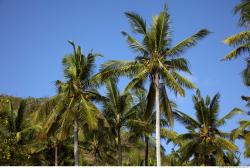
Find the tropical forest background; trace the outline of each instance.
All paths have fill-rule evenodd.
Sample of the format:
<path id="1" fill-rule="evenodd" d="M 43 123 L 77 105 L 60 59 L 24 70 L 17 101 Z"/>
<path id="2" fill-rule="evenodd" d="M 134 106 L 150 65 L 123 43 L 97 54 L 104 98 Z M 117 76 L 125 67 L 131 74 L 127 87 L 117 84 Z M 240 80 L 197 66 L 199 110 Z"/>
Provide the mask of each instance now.
<path id="1" fill-rule="evenodd" d="M 249 57 L 250 37 L 250 0 L 240 0 L 200 1 L 196 0 L 156 1 L 96 1 L 64 0 L 60 1 L 0 0 L 0 18 L 1 22 L 0 41 L 0 165 L 142 165 L 169 165 L 174 166 L 197 165 L 232 165 L 250 165 L 250 115 L 249 111 L 250 95 L 249 89 L 250 83 Z"/>

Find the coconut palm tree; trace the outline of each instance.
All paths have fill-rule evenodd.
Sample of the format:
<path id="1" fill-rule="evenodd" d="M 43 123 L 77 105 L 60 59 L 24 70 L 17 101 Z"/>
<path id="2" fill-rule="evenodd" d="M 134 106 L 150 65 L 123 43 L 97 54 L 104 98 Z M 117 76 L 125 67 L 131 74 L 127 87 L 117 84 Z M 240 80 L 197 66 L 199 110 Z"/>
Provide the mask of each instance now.
<path id="1" fill-rule="evenodd" d="M 59 103 L 60 101 L 58 96 L 54 96 L 42 103 L 37 110 L 38 111 L 33 112 L 33 119 L 36 123 L 42 127 L 42 128 L 39 132 L 38 136 L 36 137 L 37 141 L 38 142 L 34 144 L 34 153 L 40 153 L 43 151 L 49 150 L 51 148 L 55 149 L 54 150 L 54 165 L 58 167 L 59 161 L 58 162 L 59 149 L 60 143 L 62 143 L 63 139 L 59 139 L 57 135 L 55 130 L 59 127 L 58 122 L 51 122 L 51 119 L 48 124 L 48 120 L 51 116 L 51 112 L 52 114 L 54 109 L 57 113 L 62 113 L 67 109 L 63 104 Z M 55 121 L 57 120 L 56 118 Z"/>
<path id="2" fill-rule="evenodd" d="M 40 131 L 41 127 L 32 120 L 31 116 L 27 114 L 27 108 L 32 109 L 33 102 L 28 99 L 20 99 L 15 101 L 10 98 L 5 98 L 0 101 L 0 132 L 2 144 L 0 148 L 3 157 L 8 156 L 4 162 L 8 165 L 21 165 L 30 164 L 29 161 L 31 161 L 31 156 L 32 154 L 30 149 L 36 135 Z M 0 160 L 3 158 L 1 156 Z M 22 160 L 27 159 L 24 161 Z"/>
<path id="3" fill-rule="evenodd" d="M 58 89 L 58 94 L 56 97 L 58 103 L 52 111 L 49 118 L 48 117 L 46 125 L 47 129 L 46 133 L 52 128 L 53 123 L 59 122 L 59 128 L 55 130 L 59 140 L 65 139 L 69 135 L 71 130 L 71 126 L 74 125 L 74 131 L 73 129 L 74 139 L 74 154 L 75 166 L 79 165 L 78 135 L 79 128 L 86 125 L 91 129 L 97 129 L 97 118 L 101 118 L 101 113 L 92 101 L 98 97 L 97 92 L 90 86 L 88 81 L 91 77 L 93 70 L 96 56 L 100 56 L 99 54 L 89 53 L 86 57 L 82 52 L 80 46 L 77 46 L 71 41 L 68 42 L 73 46 L 74 53 L 64 57 L 62 62 L 64 69 L 64 75 L 66 79 L 66 82 L 56 81 L 56 85 Z M 78 126 L 80 122 L 82 125 Z"/>
<path id="4" fill-rule="evenodd" d="M 249 31 L 250 23 L 250 1 L 248 0 L 241 0 L 241 4 L 240 2 L 234 9 L 234 14 L 238 13 L 240 14 L 239 25 L 246 28 L 246 30 L 234 35 L 229 37 L 224 40 L 224 44 L 225 43 L 231 46 L 236 47 L 236 49 L 235 49 L 225 56 L 223 60 L 230 60 L 234 58 L 237 58 L 244 53 L 247 54 L 246 63 L 246 68 L 242 71 L 243 82 L 246 86 L 250 86 L 250 34 L 250 29 Z M 233 131 L 233 139 L 240 137 L 245 137 L 246 141 L 245 142 L 246 149 L 244 153 L 246 157 L 250 157 L 250 152 L 249 148 L 250 145 L 247 140 L 250 136 L 247 132 L 249 132 L 247 130 L 249 127 L 249 120 L 243 120 L 239 122 L 241 126 L 237 129 Z M 250 98 L 246 96 L 241 96 L 242 100 L 247 101 L 249 106 L 249 102 Z"/>
<path id="5" fill-rule="evenodd" d="M 250 157 L 250 120 L 243 120 L 243 119 L 239 121 L 240 127 L 234 130 L 233 129 L 232 135 L 232 139 L 235 140 L 237 138 L 243 138 L 245 141 L 245 149 L 244 153 L 245 157 Z"/>
<path id="6" fill-rule="evenodd" d="M 235 152 L 239 149 L 233 142 L 229 140 L 230 134 L 219 129 L 219 127 L 225 124 L 227 119 L 231 119 L 234 115 L 243 113 L 241 109 L 235 108 L 231 111 L 221 118 L 218 118 L 219 112 L 219 101 L 220 95 L 217 93 L 212 99 L 208 96 L 204 99 L 200 94 L 199 90 L 197 90 L 197 94 L 193 96 L 194 107 L 195 111 L 196 119 L 182 112 L 178 111 L 175 112 L 176 119 L 183 123 L 188 131 L 188 133 L 181 134 L 177 136 L 173 136 L 174 142 L 179 144 L 180 147 L 178 151 L 181 153 L 182 163 L 192 158 L 191 163 L 197 165 L 227 165 L 228 162 L 230 166 L 234 162 L 228 158 L 232 158 L 232 154 L 236 158 Z M 229 160 L 232 161 L 230 164 Z"/>
<path id="7" fill-rule="evenodd" d="M 142 36 L 142 42 L 137 41 L 134 37 L 125 32 L 121 32 L 127 39 L 129 45 L 137 54 L 135 61 L 110 61 L 104 64 L 101 73 L 95 76 L 94 81 L 100 79 L 100 78 L 104 80 L 111 76 L 117 76 L 124 75 L 132 78 L 131 82 L 128 84 L 127 89 L 128 89 L 143 83 L 149 79 L 151 88 L 155 90 L 155 94 L 156 122 L 156 146 L 157 166 L 161 165 L 160 152 L 160 98 L 159 89 L 162 85 L 172 90 L 177 94 L 184 96 L 185 94 L 184 88 L 188 88 L 192 89 L 196 87 L 187 79 L 178 72 L 180 71 L 190 73 L 187 60 L 184 58 L 180 57 L 185 50 L 196 45 L 196 43 L 210 33 L 205 28 L 195 34 L 172 47 L 170 46 L 171 40 L 170 27 L 169 22 L 170 18 L 166 5 L 163 11 L 157 16 L 153 17 L 153 22 L 150 28 L 147 27 L 146 23 L 141 16 L 133 12 L 127 12 L 125 13 L 131 25 L 132 31 Z M 173 123 L 172 114 L 170 104 L 166 108 L 168 110 L 170 125 Z"/>
<path id="8" fill-rule="evenodd" d="M 133 96 L 128 92 L 122 92 L 121 94 L 117 86 L 117 81 L 112 79 L 107 81 L 106 80 L 105 84 L 107 92 L 106 96 L 106 100 L 104 104 L 104 108 L 103 112 L 115 136 L 117 144 L 117 163 L 120 167 L 122 164 L 122 138 L 121 140 L 122 134 L 122 129 L 126 126 L 127 126 L 128 122 L 132 120 L 135 116 L 136 111 L 135 108 L 132 108 L 133 104 Z"/>
<path id="9" fill-rule="evenodd" d="M 244 27 L 247 29 L 246 30 L 226 38 L 224 41 L 224 43 L 229 45 L 230 46 L 235 47 L 235 49 L 226 55 L 222 60 L 229 60 L 237 58 L 244 53 L 248 55 L 246 61 L 247 65 L 245 69 L 244 69 L 242 73 L 243 81 L 246 86 L 250 86 L 250 58 L 249 54 L 250 44 L 250 32 L 249 28 L 250 24 L 250 1 L 248 0 L 241 0 L 241 3 L 237 5 L 234 9 L 234 14 L 239 13 L 240 15 L 239 25 Z"/>
<path id="10" fill-rule="evenodd" d="M 101 121 L 99 122 L 98 123 L 98 129 L 94 130 L 88 130 L 87 126 L 86 128 L 85 126 L 84 132 L 84 136 L 82 145 L 84 148 L 84 149 L 90 156 L 91 165 L 97 166 L 98 165 L 114 163 L 115 159 L 111 154 L 114 154 L 115 151 L 114 146 L 114 141 L 112 133 L 108 124 L 102 121 Z"/>

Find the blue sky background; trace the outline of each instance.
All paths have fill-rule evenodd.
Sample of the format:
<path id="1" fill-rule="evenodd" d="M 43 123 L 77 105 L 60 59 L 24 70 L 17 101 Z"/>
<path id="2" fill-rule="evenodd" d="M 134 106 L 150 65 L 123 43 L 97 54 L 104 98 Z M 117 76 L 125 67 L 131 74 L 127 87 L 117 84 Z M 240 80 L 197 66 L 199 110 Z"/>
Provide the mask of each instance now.
<path id="1" fill-rule="evenodd" d="M 148 24 L 151 24 L 151 18 L 162 10 L 164 2 L 168 4 L 172 22 L 173 40 L 174 44 L 195 33 L 202 28 L 206 28 L 213 32 L 195 47 L 190 49 L 184 54 L 188 59 L 191 65 L 193 76 L 186 76 L 191 80 L 199 87 L 203 95 L 213 95 L 217 92 L 221 92 L 220 116 L 229 112 L 232 108 L 237 107 L 247 110 L 244 103 L 240 98 L 241 95 L 249 95 L 249 89 L 243 85 L 240 74 L 245 65 L 244 56 L 234 61 L 228 62 L 221 62 L 220 59 L 232 49 L 221 42 L 224 38 L 244 30 L 237 25 L 239 15 L 233 15 L 233 8 L 240 0 L 158 0 L 137 1 L 129 0 L 124 1 L 118 0 L 114 1 L 108 0 L 104 1 L 90 0 L 87 1 L 73 0 L 0 0 L 0 93 L 14 96 L 29 97 L 42 97 L 55 95 L 56 91 L 54 85 L 54 81 L 58 79 L 63 79 L 61 60 L 67 54 L 73 51 L 67 40 L 72 39 L 78 44 L 82 46 L 84 54 L 88 52 L 92 49 L 96 52 L 101 53 L 105 57 L 97 59 L 97 69 L 101 63 L 108 60 L 115 59 L 122 60 L 133 59 L 135 55 L 128 47 L 120 32 L 123 31 L 131 32 L 128 22 L 124 15 L 124 11 L 135 11 L 144 17 Z M 170 96 L 178 103 L 179 109 L 191 115 L 194 115 L 193 105 L 191 96 L 195 91 L 188 91 L 185 98 Z M 245 118 L 248 116 L 242 115 L 235 118 L 222 128 L 228 131 L 238 126 L 236 121 L 241 118 Z M 180 124 L 175 124 L 175 131 L 183 132 L 184 130 Z M 250 164 L 250 159 L 244 159 L 242 154 L 242 165 Z M 126 84 L 127 79 L 121 81 L 119 87 L 122 89 Z M 237 143 L 242 153 L 243 144 L 240 140 Z M 165 148 L 169 151 L 170 147 Z"/>

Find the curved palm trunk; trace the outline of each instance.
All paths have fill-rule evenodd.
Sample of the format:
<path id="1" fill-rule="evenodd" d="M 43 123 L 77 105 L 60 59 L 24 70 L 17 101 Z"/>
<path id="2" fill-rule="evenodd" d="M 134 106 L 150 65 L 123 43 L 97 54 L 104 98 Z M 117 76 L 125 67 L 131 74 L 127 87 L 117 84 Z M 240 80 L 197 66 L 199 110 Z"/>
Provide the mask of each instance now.
<path id="1" fill-rule="evenodd" d="M 55 161 L 55 166 L 58 166 L 58 145 L 56 143 L 55 147 L 54 151 L 55 149 L 55 157 L 54 155 L 55 159 L 54 157 Z"/>
<path id="2" fill-rule="evenodd" d="M 149 144 L 148 140 L 149 141 L 147 136 L 145 136 L 145 145 L 146 143 L 145 150 L 145 166 L 148 166 L 148 142 Z"/>
<path id="3" fill-rule="evenodd" d="M 77 118 L 75 118 L 74 125 L 74 156 L 75 166 L 78 166 L 79 164 L 79 159 L 78 144 L 78 123 Z"/>
<path id="4" fill-rule="evenodd" d="M 122 166 L 122 154 L 121 139 L 121 132 L 120 134 L 121 128 L 118 128 L 117 133 L 118 131 L 118 166 Z"/>
<path id="5" fill-rule="evenodd" d="M 154 76 L 155 92 L 156 96 L 155 94 L 156 111 L 156 154 L 157 166 L 161 166 L 161 162 L 160 145 L 160 110 L 159 93 L 159 76 L 157 72 Z"/>

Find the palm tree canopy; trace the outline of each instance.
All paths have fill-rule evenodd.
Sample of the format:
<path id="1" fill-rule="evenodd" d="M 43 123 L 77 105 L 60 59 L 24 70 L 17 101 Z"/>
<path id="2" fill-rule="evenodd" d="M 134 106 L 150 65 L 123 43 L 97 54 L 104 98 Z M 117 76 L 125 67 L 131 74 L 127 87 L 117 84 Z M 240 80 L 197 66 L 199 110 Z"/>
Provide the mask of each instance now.
<path id="1" fill-rule="evenodd" d="M 142 35 L 142 40 L 140 42 L 126 32 L 121 32 L 126 38 L 129 46 L 137 55 L 135 61 L 118 61 L 112 60 L 102 65 L 102 71 L 93 78 L 92 82 L 99 80 L 105 81 L 105 79 L 111 76 L 116 77 L 121 76 L 127 76 L 132 78 L 131 82 L 127 85 L 127 90 L 131 88 L 138 87 L 145 83 L 148 79 L 152 82 L 155 74 L 159 72 L 161 87 L 165 89 L 166 87 L 172 90 L 177 94 L 184 96 L 185 94 L 184 88 L 194 89 L 195 85 L 179 73 L 181 71 L 191 74 L 188 61 L 184 58 L 180 57 L 185 50 L 197 44 L 197 42 L 209 34 L 209 31 L 205 29 L 200 30 L 195 34 L 185 39 L 171 48 L 171 42 L 170 19 L 166 5 L 163 11 L 157 16 L 153 17 L 153 22 L 150 28 L 147 27 L 146 21 L 143 20 L 141 16 L 133 12 L 126 12 L 125 14 L 129 21 L 133 32 Z M 168 114 L 171 114 L 171 108 L 169 104 L 165 109 L 169 110 Z M 165 95 L 167 100 L 169 98 Z"/>
<path id="2" fill-rule="evenodd" d="M 54 97 L 51 101 L 55 101 L 57 103 L 49 116 L 45 125 L 48 132 L 52 127 L 54 122 L 60 122 L 57 135 L 59 139 L 64 139 L 68 135 L 69 127 L 71 127 L 71 124 L 76 117 L 83 125 L 87 125 L 91 128 L 97 128 L 97 118 L 104 119 L 101 113 L 92 101 L 97 100 L 101 97 L 93 87 L 89 85 L 89 80 L 91 79 L 95 65 L 95 58 L 101 54 L 89 53 L 86 57 L 82 52 L 80 46 L 77 46 L 71 41 L 68 42 L 72 45 L 74 51 L 73 54 L 68 55 L 63 58 L 62 62 L 64 69 L 64 75 L 66 79 L 66 83 L 58 80 L 55 83 L 58 91 L 58 95 Z"/>
<path id="3" fill-rule="evenodd" d="M 197 94 L 193 96 L 194 107 L 196 116 L 196 119 L 194 119 L 190 116 L 184 113 L 179 111 L 175 112 L 176 119 L 183 123 L 188 130 L 188 133 L 181 134 L 172 138 L 174 142 L 180 145 L 179 151 L 182 153 L 183 161 L 187 160 L 194 155 L 194 160 L 196 157 L 196 161 L 200 160 L 201 162 L 196 164 L 201 164 L 206 156 L 210 163 L 208 164 L 224 165 L 226 164 L 225 157 L 230 156 L 225 151 L 232 153 L 236 152 L 238 149 L 238 147 L 228 140 L 230 133 L 227 133 L 219 129 L 220 126 L 225 124 L 226 120 L 230 119 L 237 114 L 242 114 L 243 112 L 241 109 L 235 108 L 221 118 L 218 118 L 219 110 L 219 101 L 220 95 L 217 93 L 212 99 L 208 96 L 204 99 L 201 95 L 199 90 L 197 90 Z M 204 154 L 204 149 L 206 151 Z M 215 161 L 212 160 L 215 159 Z"/>

